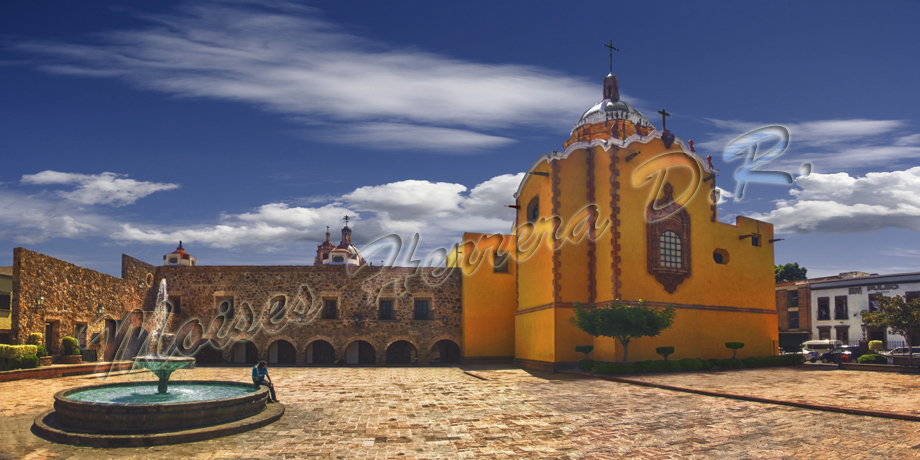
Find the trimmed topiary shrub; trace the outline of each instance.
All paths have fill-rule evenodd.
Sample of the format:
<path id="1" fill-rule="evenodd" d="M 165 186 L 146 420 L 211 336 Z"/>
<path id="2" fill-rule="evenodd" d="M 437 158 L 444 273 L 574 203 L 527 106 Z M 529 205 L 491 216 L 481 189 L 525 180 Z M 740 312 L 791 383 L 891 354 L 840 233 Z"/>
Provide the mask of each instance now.
<path id="1" fill-rule="evenodd" d="M 621 363 L 613 363 L 595 362 L 594 367 L 595 372 L 607 374 L 627 374 L 636 373 L 637 371 L 634 365 Z"/>
<path id="2" fill-rule="evenodd" d="M 745 343 L 741 342 L 725 342 L 725 347 L 732 350 L 733 354 L 731 359 L 735 360 L 737 350 L 743 348 Z"/>
<path id="3" fill-rule="evenodd" d="M 883 356 L 874 354 L 869 354 L 867 355 L 863 355 L 856 359 L 859 364 L 887 364 L 888 362 L 887 358 Z"/>
<path id="4" fill-rule="evenodd" d="M 44 341 L 43 334 L 39 332 L 32 332 L 26 340 L 26 344 L 35 345 L 43 345 Z"/>
<path id="5" fill-rule="evenodd" d="M 872 351 L 877 353 L 885 351 L 884 350 L 884 345 L 882 341 L 877 340 L 873 340 L 868 343 L 868 349 Z"/>
<path id="6" fill-rule="evenodd" d="M 36 345 L 10 345 L 6 350 L 6 357 L 10 359 L 16 359 L 21 358 L 27 356 L 36 356 L 38 349 Z"/>
<path id="7" fill-rule="evenodd" d="M 37 349 L 36 356 L 40 358 L 40 357 L 49 356 L 49 354 L 45 346 L 41 344 L 37 344 L 39 345 L 36 345 Z"/>
<path id="8" fill-rule="evenodd" d="M 704 361 L 700 359 L 696 358 L 687 358 L 676 361 L 682 370 L 690 371 L 699 370 L 703 369 L 703 365 Z"/>
<path id="9" fill-rule="evenodd" d="M 583 353 L 585 356 L 585 360 L 589 359 L 588 355 L 593 351 L 594 347 L 593 345 L 580 345 L 575 347 L 575 351 L 579 353 Z"/>
<path id="10" fill-rule="evenodd" d="M 674 353 L 675 349 L 675 347 L 671 346 L 661 346 L 663 347 L 658 347 L 655 349 L 657 354 L 663 356 L 664 360 L 664 361 L 668 361 L 668 356 Z"/>
<path id="11" fill-rule="evenodd" d="M 65 355 L 80 355 L 79 343 L 77 339 L 69 336 L 65 336 L 62 340 L 62 347 Z"/>
<path id="12" fill-rule="evenodd" d="M 17 368 L 24 369 L 28 369 L 35 368 L 39 366 L 39 358 L 34 355 L 29 355 L 18 358 L 19 362 L 19 367 Z"/>
<path id="13" fill-rule="evenodd" d="M 580 369 L 585 372 L 590 372 L 594 370 L 594 360 L 584 359 L 578 362 L 579 369 Z"/>

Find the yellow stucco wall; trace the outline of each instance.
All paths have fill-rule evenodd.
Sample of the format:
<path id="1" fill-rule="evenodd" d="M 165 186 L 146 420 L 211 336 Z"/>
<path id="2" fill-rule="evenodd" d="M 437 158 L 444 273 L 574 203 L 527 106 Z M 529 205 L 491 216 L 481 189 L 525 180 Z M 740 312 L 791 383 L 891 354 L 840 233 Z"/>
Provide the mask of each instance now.
<path id="1" fill-rule="evenodd" d="M 517 306 L 515 275 L 516 267 L 512 260 L 508 260 L 508 273 L 496 273 L 493 268 L 495 250 L 508 251 L 513 250 L 514 244 L 513 235 L 488 235 L 476 233 L 464 233 L 463 238 L 464 244 L 461 249 L 460 266 L 462 270 L 462 342 L 461 347 L 464 358 L 504 357 L 513 357 L 515 350 L 514 335 Z"/>
<path id="2" fill-rule="evenodd" d="M 527 175 L 516 204 L 520 207 L 517 212 L 518 232 L 518 310 L 524 310 L 553 302 L 552 249 L 553 228 L 551 219 L 552 215 L 552 191 L 550 185 L 551 178 L 537 175 Z M 534 196 L 538 197 L 540 213 L 547 220 L 538 221 L 531 225 L 527 223 L 527 207 Z M 550 168 L 548 162 L 538 166 L 534 171 L 550 174 Z"/>
<path id="3" fill-rule="evenodd" d="M 524 314 L 517 315 L 515 319 L 515 357 L 519 359 L 555 363 L 555 332 L 556 319 L 552 307 Z"/>

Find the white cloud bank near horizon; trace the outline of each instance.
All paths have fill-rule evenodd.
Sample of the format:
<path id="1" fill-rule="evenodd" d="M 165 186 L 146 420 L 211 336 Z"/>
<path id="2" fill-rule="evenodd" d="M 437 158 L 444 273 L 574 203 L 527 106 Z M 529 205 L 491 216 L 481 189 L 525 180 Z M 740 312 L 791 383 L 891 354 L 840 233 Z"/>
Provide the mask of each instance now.
<path id="1" fill-rule="evenodd" d="M 457 59 L 412 48 L 387 45 L 350 31 L 348 26 L 328 22 L 317 9 L 292 2 L 272 2 L 270 6 L 239 2 L 203 2 L 175 8 L 171 14 L 143 16 L 152 23 L 146 28 L 96 34 L 95 43 L 21 42 L 10 47 L 34 60 L 29 63 L 49 73 L 123 80 L 139 87 L 183 97 L 196 97 L 240 102 L 289 117 L 315 139 L 382 149 L 426 149 L 434 152 L 459 153 L 503 146 L 516 141 L 500 133 L 520 127 L 565 128 L 600 97 L 599 85 L 547 69 L 515 64 L 485 64 Z"/>
<path id="2" fill-rule="evenodd" d="M 888 228 L 893 228 L 920 231 L 920 165 L 903 171 L 881 172 L 872 172 L 862 176 L 852 177 L 846 173 L 816 174 L 796 178 L 795 183 L 798 188 L 789 191 L 793 198 L 786 200 L 778 200 L 775 204 L 776 208 L 769 212 L 751 214 L 750 217 L 773 223 L 776 233 L 811 233 L 815 232 L 842 233 L 870 232 Z"/>
<path id="3" fill-rule="evenodd" d="M 340 196 L 308 197 L 303 200 L 316 206 L 297 206 L 282 202 L 268 203 L 245 212 L 221 214 L 217 222 L 194 222 L 177 229 L 176 224 L 162 225 L 128 221 L 112 209 L 128 205 L 152 193 L 177 189 L 180 185 L 139 181 L 114 173 L 89 175 L 54 171 L 23 175 L 20 183 L 28 187 L 39 185 L 73 188 L 70 190 L 43 190 L 30 194 L 18 190 L 0 189 L 0 236 L 22 243 L 36 243 L 56 238 L 75 239 L 89 237 L 109 238 L 117 242 L 172 245 L 178 241 L 218 248 L 243 248 L 264 252 L 280 251 L 291 244 L 304 241 L 317 242 L 323 238 L 323 229 L 329 224 L 337 244 L 343 215 L 350 215 L 354 242 L 360 246 L 387 234 L 399 234 L 405 243 L 417 232 L 422 236 L 422 248 L 449 247 L 458 240 L 463 231 L 508 233 L 515 213 L 505 206 L 513 202 L 512 196 L 523 177 L 523 173 L 499 175 L 470 188 L 462 184 L 421 180 L 408 180 L 361 187 Z"/>
<path id="4" fill-rule="evenodd" d="M 283 251 L 295 243 L 322 241 L 324 227 L 331 226 L 334 242 L 338 242 L 342 216 L 350 216 L 356 245 L 360 247 L 379 237 L 390 234 L 399 234 L 405 247 L 416 232 L 423 238 L 419 248 L 424 252 L 440 247 L 447 248 L 459 240 L 462 232 L 508 233 L 515 214 L 505 206 L 514 202 L 512 197 L 524 173 L 496 176 L 472 187 L 457 183 L 408 180 L 361 187 L 339 196 L 305 198 L 299 202 L 316 204 L 297 205 L 281 202 L 268 203 L 243 212 L 226 212 L 213 222 L 191 222 L 181 226 L 131 221 L 117 211 L 156 191 L 176 191 L 180 185 L 135 180 L 115 173 L 85 174 L 44 171 L 21 177 L 22 187 L 49 186 L 68 187 L 73 190 L 43 190 L 30 194 L 7 185 L 0 190 L 0 237 L 31 244 L 53 239 L 106 238 L 121 244 L 131 243 L 173 245 L 178 241 L 221 249 L 237 249 L 267 253 Z M 797 178 L 788 199 L 775 201 L 773 210 L 748 216 L 775 224 L 775 233 L 850 233 L 869 232 L 890 228 L 920 231 L 920 170 L 919 166 L 900 171 L 868 173 L 862 176 L 851 176 L 845 173 L 825 174 L 817 173 Z"/>

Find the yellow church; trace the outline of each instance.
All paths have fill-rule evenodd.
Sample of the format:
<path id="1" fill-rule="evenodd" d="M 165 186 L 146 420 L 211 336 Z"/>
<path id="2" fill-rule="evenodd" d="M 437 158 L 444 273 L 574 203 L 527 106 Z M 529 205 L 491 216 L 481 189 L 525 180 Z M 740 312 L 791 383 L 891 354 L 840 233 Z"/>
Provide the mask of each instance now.
<path id="1" fill-rule="evenodd" d="M 662 109 L 662 128 L 657 130 L 645 116 L 619 98 L 618 78 L 612 73 L 603 79 L 603 99 L 580 116 L 562 150 L 541 156 L 531 165 L 514 196 L 516 216 L 512 235 L 463 234 L 463 243 L 449 256 L 448 265 L 462 268 L 462 352 L 465 363 L 515 362 L 526 368 L 550 371 L 574 366 L 583 355 L 575 352 L 576 345 L 594 345 L 593 360 L 622 361 L 623 349 L 614 339 L 589 336 L 570 323 L 576 303 L 606 303 L 616 299 L 633 305 L 641 299 L 654 308 L 672 305 L 676 310 L 675 324 L 657 337 L 632 340 L 629 349 L 629 361 L 659 359 L 655 347 L 675 346 L 674 358 L 730 358 L 724 342 L 745 342 L 737 357 L 776 355 L 778 334 L 774 295 L 773 225 L 739 215 L 734 225 L 717 221 L 716 169 L 693 151 L 692 141 L 685 142 L 665 128 L 667 112 Z"/>

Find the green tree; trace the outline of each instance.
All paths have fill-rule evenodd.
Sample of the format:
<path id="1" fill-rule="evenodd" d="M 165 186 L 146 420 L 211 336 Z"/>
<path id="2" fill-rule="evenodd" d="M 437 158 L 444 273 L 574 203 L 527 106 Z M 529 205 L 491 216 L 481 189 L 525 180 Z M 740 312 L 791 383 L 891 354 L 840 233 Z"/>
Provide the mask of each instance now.
<path id="1" fill-rule="evenodd" d="M 627 362 L 628 354 L 628 345 L 632 339 L 657 336 L 664 330 L 672 326 L 675 314 L 674 308 L 670 305 L 663 309 L 647 307 L 643 300 L 639 300 L 638 305 L 632 306 L 616 300 L 606 305 L 598 306 L 591 304 L 584 308 L 576 302 L 574 316 L 570 321 L 578 328 L 595 337 L 601 336 L 615 338 L 622 344 L 624 352 L 623 363 Z"/>
<path id="2" fill-rule="evenodd" d="M 775 265 L 775 282 L 778 283 L 782 282 L 807 279 L 807 268 L 803 267 L 799 267 L 798 263 L 788 263 L 784 265 Z"/>
<path id="3" fill-rule="evenodd" d="M 876 298 L 878 310 L 873 312 L 864 311 L 860 313 L 865 324 L 873 327 L 889 329 L 904 337 L 908 344 L 909 352 L 909 359 L 908 363 L 912 363 L 912 348 L 914 344 L 911 338 L 920 332 L 920 297 L 909 302 L 900 296 L 890 297 L 881 295 Z"/>

